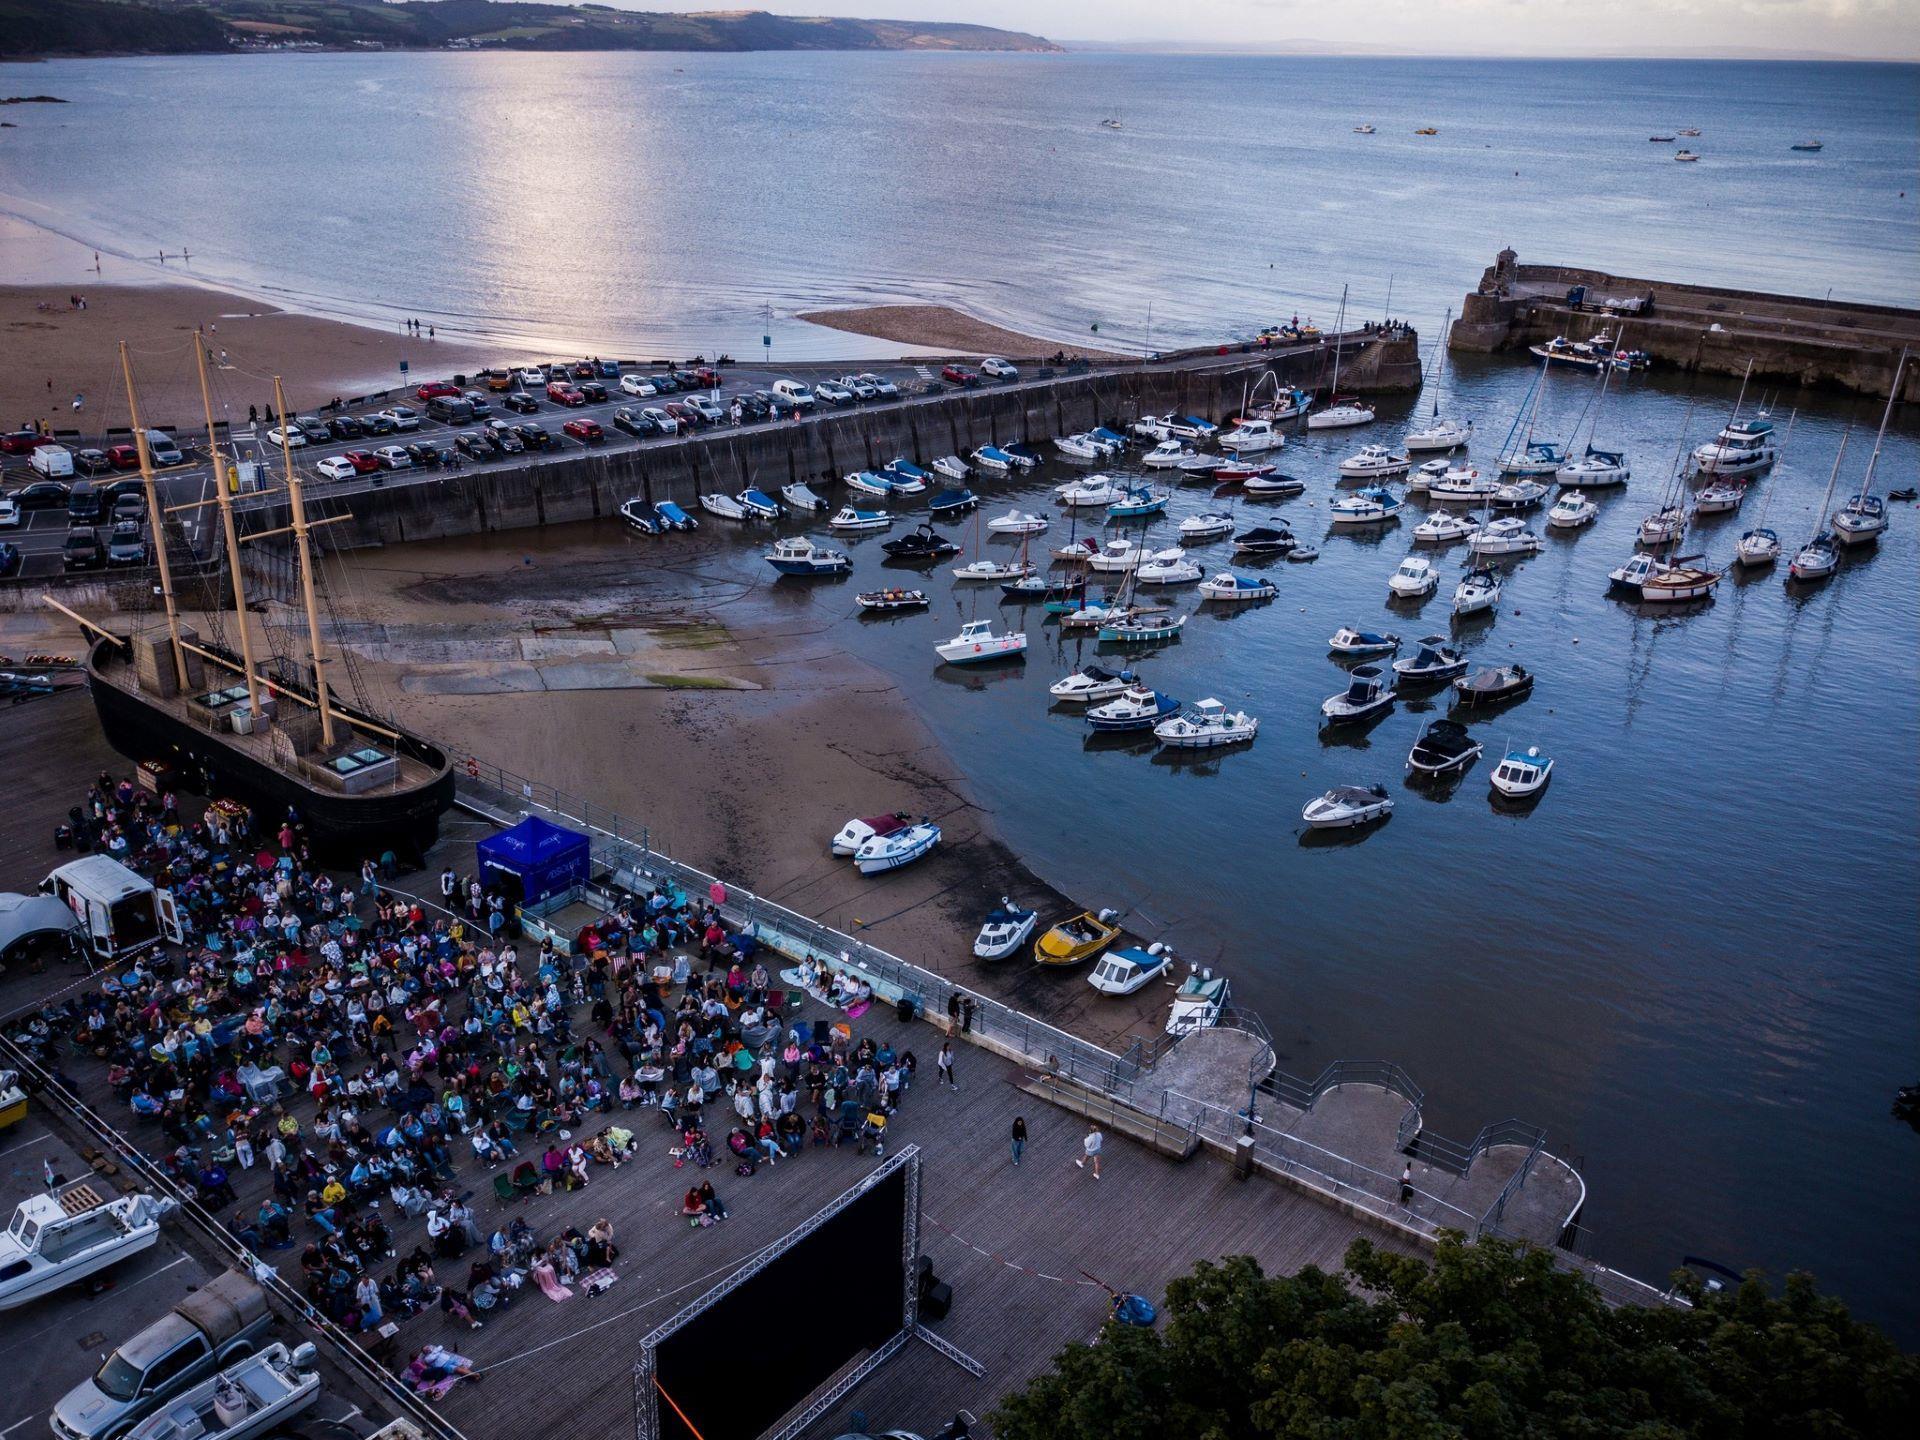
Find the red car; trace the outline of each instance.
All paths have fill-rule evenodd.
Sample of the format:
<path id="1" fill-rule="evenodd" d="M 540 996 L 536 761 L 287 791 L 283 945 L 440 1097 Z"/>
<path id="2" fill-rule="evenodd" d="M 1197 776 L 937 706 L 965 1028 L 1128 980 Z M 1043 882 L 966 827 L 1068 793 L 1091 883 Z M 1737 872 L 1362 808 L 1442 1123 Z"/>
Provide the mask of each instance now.
<path id="1" fill-rule="evenodd" d="M 699 366 L 680 373 L 694 379 L 698 388 L 709 389 L 718 389 L 722 383 L 722 378 L 718 370 L 710 366 Z"/>
<path id="2" fill-rule="evenodd" d="M 598 443 L 604 440 L 605 436 L 603 429 L 596 421 L 583 417 L 566 421 L 562 427 L 564 433 L 573 438 L 587 444 Z"/>
<path id="3" fill-rule="evenodd" d="M 106 452 L 107 460 L 113 469 L 123 471 L 138 469 L 139 460 L 137 446 L 130 444 L 120 444 L 109 447 Z"/>
<path id="4" fill-rule="evenodd" d="M 972 386 L 977 384 L 979 379 L 978 373 L 968 367 L 957 364 L 947 364 L 941 371 L 942 379 L 955 386 Z"/>
<path id="5" fill-rule="evenodd" d="M 448 382 L 426 382 L 417 387 L 416 396 L 420 401 L 425 402 L 437 397 L 458 397 L 462 393 L 460 388 Z"/>
<path id="6" fill-rule="evenodd" d="M 581 406 L 587 403 L 585 394 L 566 381 L 553 381 L 546 386 L 548 398 L 556 403 L 568 406 Z"/>
<path id="7" fill-rule="evenodd" d="M 343 453 L 343 457 L 354 467 L 355 472 L 361 474 L 373 473 L 381 469 L 381 463 L 373 453 L 361 450 L 350 450 Z"/>
<path id="8" fill-rule="evenodd" d="M 0 435 L 0 453 L 12 455 L 27 455 L 37 448 L 58 443 L 53 437 L 44 435 L 32 430 L 21 430 Z"/>

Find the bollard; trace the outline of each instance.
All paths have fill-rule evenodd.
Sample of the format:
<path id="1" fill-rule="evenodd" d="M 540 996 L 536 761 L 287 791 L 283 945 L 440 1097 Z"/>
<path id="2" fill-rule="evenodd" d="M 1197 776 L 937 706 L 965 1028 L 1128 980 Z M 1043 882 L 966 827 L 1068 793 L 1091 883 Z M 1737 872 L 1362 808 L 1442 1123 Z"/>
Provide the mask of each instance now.
<path id="1" fill-rule="evenodd" d="M 1244 1179 L 1253 1175 L 1255 1139 L 1252 1135 L 1242 1135 L 1236 1142 L 1234 1156 L 1234 1171 L 1239 1178 Z"/>

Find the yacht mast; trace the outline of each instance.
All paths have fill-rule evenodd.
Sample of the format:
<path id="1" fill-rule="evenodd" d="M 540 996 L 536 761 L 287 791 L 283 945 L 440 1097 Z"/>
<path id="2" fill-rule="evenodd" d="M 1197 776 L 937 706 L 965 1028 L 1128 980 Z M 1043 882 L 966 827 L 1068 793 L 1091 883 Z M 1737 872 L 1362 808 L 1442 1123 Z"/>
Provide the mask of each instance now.
<path id="1" fill-rule="evenodd" d="M 1876 437 L 1874 449 L 1872 453 L 1858 493 L 1857 498 L 1864 498 L 1869 492 L 1894 404 L 1900 392 L 1900 385 L 1908 353 L 1907 347 L 1903 347 L 1896 369 L 1888 399 Z"/>
<path id="2" fill-rule="evenodd" d="M 1808 542 L 1809 546 L 1818 541 L 1825 532 L 1829 517 L 1829 508 L 1838 473 L 1850 435 L 1850 427 L 1843 434 L 1830 475 L 1829 481 L 1816 520 L 1816 528 L 1814 536 Z"/>
<path id="3" fill-rule="evenodd" d="M 150 527 L 152 531 L 177 683 L 183 694 L 189 687 L 176 604 L 162 521 L 163 515 L 158 499 L 146 433 L 140 414 L 133 380 L 127 343 L 123 340 L 119 345 L 121 363 L 128 399 L 130 420 L 135 440 L 139 469 L 146 500 Z"/>
<path id="4" fill-rule="evenodd" d="M 197 328 L 194 335 L 197 365 L 218 506 L 221 514 L 240 649 L 248 693 L 249 713 L 256 717 L 261 715 L 239 548 L 229 490 L 229 473 L 224 456 L 216 441 L 206 362 L 207 350 L 204 335 Z"/>
<path id="5" fill-rule="evenodd" d="M 1436 386 L 1433 405 L 1433 417 L 1436 422 L 1440 417 L 1440 402 L 1441 394 L 1444 389 L 1446 365 L 1445 355 L 1446 337 L 1450 327 L 1452 309 L 1448 308 L 1436 345 Z"/>
<path id="6" fill-rule="evenodd" d="M 1348 286 L 1343 283 L 1343 291 L 1336 323 L 1336 342 L 1334 354 L 1334 364 L 1333 379 L 1328 398 L 1330 404 L 1338 392 L 1342 342 L 1344 330 L 1344 314 L 1348 293 Z"/>
<path id="7" fill-rule="evenodd" d="M 290 506 L 291 529 L 294 536 L 306 615 L 318 710 L 321 722 L 323 747 L 331 748 L 334 742 L 334 731 L 317 616 L 308 531 L 303 502 L 303 483 L 292 461 L 287 437 L 289 416 L 284 397 L 281 378 L 277 374 L 274 378 L 275 408 L 281 419 L 281 446 Z"/>

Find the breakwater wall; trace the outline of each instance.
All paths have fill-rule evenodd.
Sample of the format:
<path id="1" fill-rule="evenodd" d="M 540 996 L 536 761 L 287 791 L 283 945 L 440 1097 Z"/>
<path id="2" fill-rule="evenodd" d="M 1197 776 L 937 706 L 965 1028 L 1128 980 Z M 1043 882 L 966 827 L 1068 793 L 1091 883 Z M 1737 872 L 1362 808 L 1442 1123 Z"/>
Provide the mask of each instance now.
<path id="1" fill-rule="evenodd" d="M 1454 350 L 1493 352 L 1524 348 L 1562 335 L 1578 341 L 1608 329 L 1622 348 L 1645 350 L 1660 366 L 1738 377 L 1752 360 L 1755 381 L 1887 397 L 1903 346 L 1920 350 L 1920 310 L 1620 276 L 1588 267 L 1523 263 L 1508 249 L 1486 270 L 1476 290 L 1468 295 L 1447 339 Z M 1900 398 L 1920 401 L 1920 367 L 1909 366 Z M 1569 292 L 1580 286 L 1586 292 L 1579 310 L 1568 304 Z"/>

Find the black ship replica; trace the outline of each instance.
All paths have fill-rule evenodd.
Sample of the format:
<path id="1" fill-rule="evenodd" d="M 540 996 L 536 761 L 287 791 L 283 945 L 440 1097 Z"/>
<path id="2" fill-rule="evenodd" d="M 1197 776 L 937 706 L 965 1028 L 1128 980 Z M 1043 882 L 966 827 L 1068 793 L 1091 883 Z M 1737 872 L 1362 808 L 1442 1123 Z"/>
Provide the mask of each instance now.
<path id="1" fill-rule="evenodd" d="M 216 494 L 222 520 L 238 647 L 203 639 L 177 612 L 164 520 L 124 344 L 121 350 L 165 620 L 122 636 L 48 599 L 91 636 L 87 662 L 90 690 L 104 734 L 115 749 L 138 763 L 166 762 L 183 785 L 248 804 L 260 829 L 270 832 L 297 814 L 317 858 L 348 864 L 389 851 L 415 860 L 431 846 L 454 795 L 452 759 L 443 748 L 342 700 L 328 680 L 331 662 L 322 649 L 310 532 L 315 524 L 306 517 L 302 483 L 283 435 L 282 447 L 289 526 L 238 536 L 227 464 L 216 442 L 205 364 L 206 341 L 195 333 Z M 277 535 L 290 535 L 305 614 L 306 658 L 280 655 L 256 662 L 239 545 Z M 288 414 L 277 378 L 276 408 Z"/>

